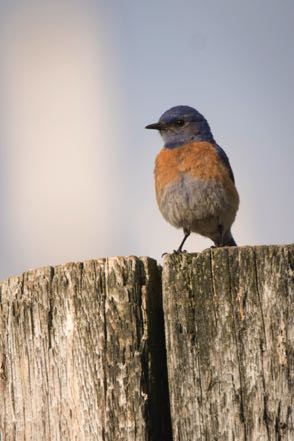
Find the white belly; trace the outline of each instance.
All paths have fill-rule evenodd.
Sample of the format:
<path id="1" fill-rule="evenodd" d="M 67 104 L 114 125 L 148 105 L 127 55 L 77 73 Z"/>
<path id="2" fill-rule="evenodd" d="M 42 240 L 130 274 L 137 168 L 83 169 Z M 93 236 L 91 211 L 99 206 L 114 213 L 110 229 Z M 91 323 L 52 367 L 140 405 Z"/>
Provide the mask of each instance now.
<path id="1" fill-rule="evenodd" d="M 218 182 L 198 180 L 183 175 L 181 180 L 174 184 L 169 185 L 163 193 L 158 203 L 163 216 L 169 223 L 178 228 L 186 228 L 190 230 L 207 236 L 216 231 L 219 225 L 230 226 L 235 216 L 230 214 L 228 219 L 226 213 L 231 212 L 230 206 L 226 192 L 223 186 Z"/>

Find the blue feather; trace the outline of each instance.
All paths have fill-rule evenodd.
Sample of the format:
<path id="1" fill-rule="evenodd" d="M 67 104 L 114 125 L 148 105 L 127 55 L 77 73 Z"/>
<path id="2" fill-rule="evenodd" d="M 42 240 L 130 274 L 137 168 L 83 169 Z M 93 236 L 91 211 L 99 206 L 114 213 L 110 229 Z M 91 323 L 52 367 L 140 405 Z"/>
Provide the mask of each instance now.
<path id="1" fill-rule="evenodd" d="M 225 152 L 219 145 L 215 144 L 215 147 L 220 159 L 221 159 L 226 167 L 233 182 L 235 183 L 235 181 L 233 173 L 228 157 Z"/>

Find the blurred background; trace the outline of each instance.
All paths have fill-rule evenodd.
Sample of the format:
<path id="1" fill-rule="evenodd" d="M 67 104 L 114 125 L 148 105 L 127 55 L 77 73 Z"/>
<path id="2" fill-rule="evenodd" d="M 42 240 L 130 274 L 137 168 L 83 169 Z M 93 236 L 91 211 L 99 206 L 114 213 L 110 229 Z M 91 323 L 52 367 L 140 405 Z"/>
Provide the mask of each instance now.
<path id="1" fill-rule="evenodd" d="M 165 223 L 156 205 L 153 180 L 154 159 L 161 146 L 159 134 L 144 129 L 144 125 L 156 121 L 163 112 L 174 105 L 185 104 L 197 108 L 208 120 L 216 140 L 226 150 L 233 168 L 242 203 L 232 230 L 239 245 L 293 243 L 293 209 L 294 69 L 294 4 L 292 0 L 265 0 L 241 2 L 233 0 L 180 1 L 151 0 L 147 2 L 100 0 L 2 0 L 0 4 L 0 243 L 0 279 L 35 267 L 116 255 L 147 255 L 160 259 L 162 252 L 175 250 L 182 238 L 182 232 Z M 194 235 L 187 242 L 187 251 L 199 251 L 211 245 L 210 241 Z"/>

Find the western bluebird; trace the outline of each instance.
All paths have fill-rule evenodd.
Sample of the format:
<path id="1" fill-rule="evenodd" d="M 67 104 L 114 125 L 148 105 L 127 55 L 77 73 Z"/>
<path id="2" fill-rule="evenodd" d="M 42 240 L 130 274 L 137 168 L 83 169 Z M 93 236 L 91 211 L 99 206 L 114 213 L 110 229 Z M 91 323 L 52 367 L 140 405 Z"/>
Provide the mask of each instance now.
<path id="1" fill-rule="evenodd" d="M 156 196 L 159 208 L 164 218 L 171 224 L 177 228 L 183 228 L 184 237 L 177 251 L 181 253 L 183 245 L 190 233 L 194 232 L 209 238 L 213 241 L 216 247 L 236 245 L 230 230 L 239 206 L 239 197 L 235 185 L 234 176 L 227 155 L 221 147 L 216 144 L 207 121 L 197 110 L 188 106 L 176 106 L 163 113 L 158 122 L 146 126 L 147 129 L 155 129 L 159 131 L 164 141 L 164 146 L 157 156 L 155 163 L 155 178 Z"/>

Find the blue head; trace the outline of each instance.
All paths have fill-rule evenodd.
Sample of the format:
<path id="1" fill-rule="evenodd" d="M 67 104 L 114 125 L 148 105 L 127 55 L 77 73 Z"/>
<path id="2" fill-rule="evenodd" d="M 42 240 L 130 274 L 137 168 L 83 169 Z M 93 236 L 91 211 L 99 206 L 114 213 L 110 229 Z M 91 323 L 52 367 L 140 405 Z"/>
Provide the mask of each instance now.
<path id="1" fill-rule="evenodd" d="M 193 141 L 214 141 L 209 125 L 205 118 L 195 109 L 191 107 L 182 105 L 173 107 L 165 112 L 160 118 L 158 122 L 153 124 L 148 125 L 144 128 L 159 130 L 167 148 L 174 148 L 186 143 Z"/>

